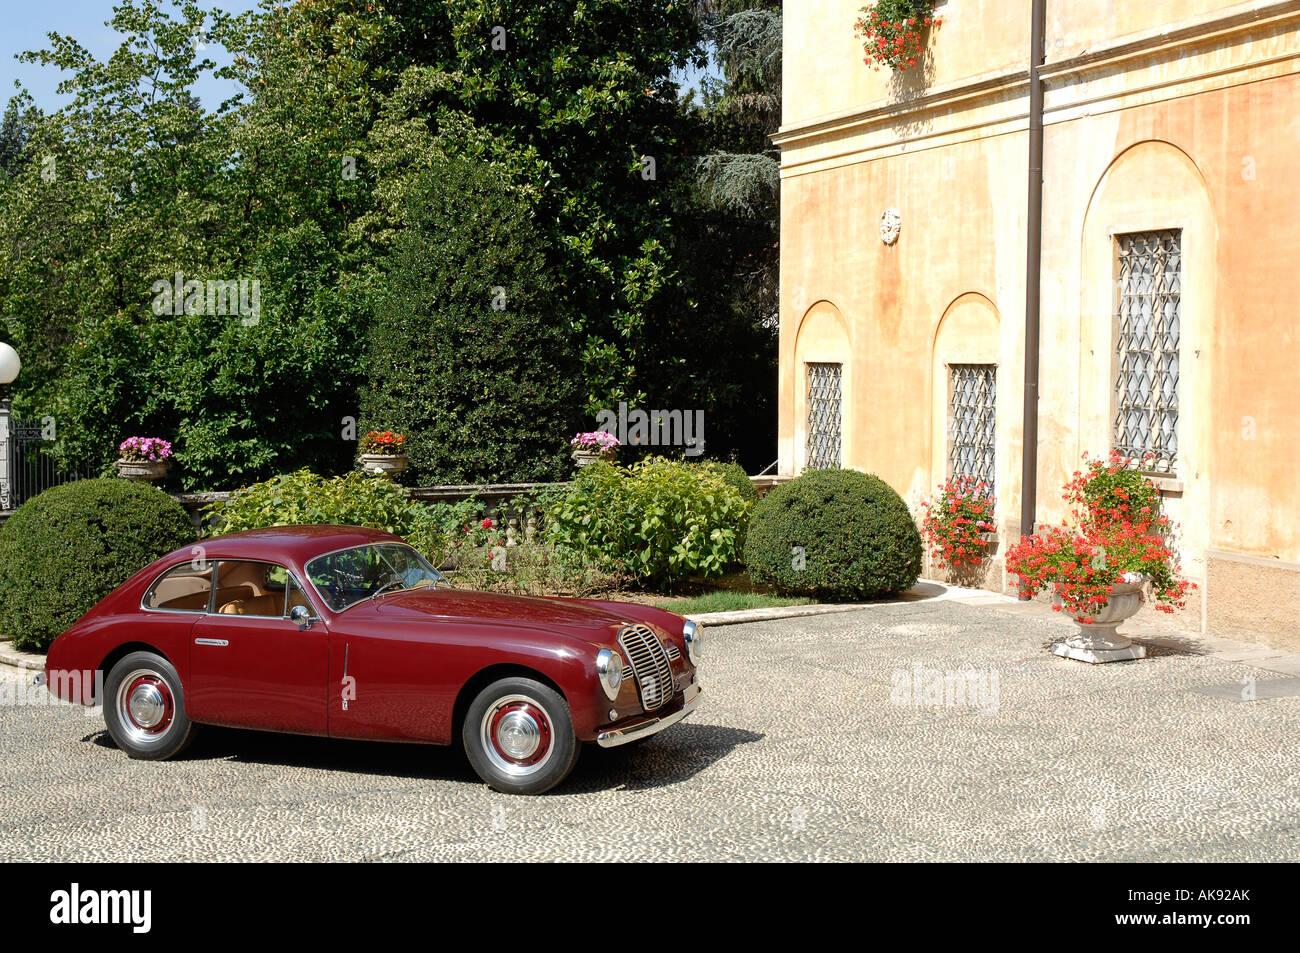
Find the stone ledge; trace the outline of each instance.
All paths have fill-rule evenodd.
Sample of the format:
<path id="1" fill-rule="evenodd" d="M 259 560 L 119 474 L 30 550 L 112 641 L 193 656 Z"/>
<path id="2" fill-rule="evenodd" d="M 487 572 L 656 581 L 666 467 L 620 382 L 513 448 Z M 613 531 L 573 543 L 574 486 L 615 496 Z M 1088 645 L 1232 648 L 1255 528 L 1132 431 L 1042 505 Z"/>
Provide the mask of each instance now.
<path id="1" fill-rule="evenodd" d="M 39 671 L 44 669 L 47 656 L 43 653 L 30 652 L 14 648 L 10 641 L 0 641 L 0 664 L 22 671 Z"/>

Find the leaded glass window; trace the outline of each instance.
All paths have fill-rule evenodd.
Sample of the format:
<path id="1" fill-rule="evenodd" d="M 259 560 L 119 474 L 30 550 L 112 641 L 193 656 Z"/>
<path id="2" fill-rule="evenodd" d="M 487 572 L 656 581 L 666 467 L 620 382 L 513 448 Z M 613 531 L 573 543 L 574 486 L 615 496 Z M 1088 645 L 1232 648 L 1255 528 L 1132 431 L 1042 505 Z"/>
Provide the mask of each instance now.
<path id="1" fill-rule="evenodd" d="M 950 476 L 965 476 L 984 481 L 992 494 L 995 490 L 996 402 L 996 366 L 992 364 L 951 364 L 949 368 L 949 437 L 948 462 Z"/>
<path id="2" fill-rule="evenodd" d="M 806 469 L 832 468 L 840 466 L 841 444 L 841 395 L 842 363 L 810 363 L 806 365 L 808 419 L 807 424 Z"/>
<path id="3" fill-rule="evenodd" d="M 1127 457 L 1139 460 L 1142 470 L 1173 474 L 1177 453 L 1181 272 L 1181 231 L 1174 230 L 1117 235 L 1118 279 L 1115 338 L 1116 373 L 1115 386 L 1114 448 Z"/>

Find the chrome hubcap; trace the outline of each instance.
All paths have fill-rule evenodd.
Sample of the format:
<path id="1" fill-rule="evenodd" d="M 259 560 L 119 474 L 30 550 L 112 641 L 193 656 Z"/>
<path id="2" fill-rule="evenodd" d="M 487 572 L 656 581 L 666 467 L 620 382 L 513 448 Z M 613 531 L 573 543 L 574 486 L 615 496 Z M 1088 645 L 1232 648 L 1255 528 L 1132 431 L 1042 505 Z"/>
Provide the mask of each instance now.
<path id="1" fill-rule="evenodd" d="M 538 772 L 548 762 L 553 750 L 553 735 L 551 725 L 545 710 L 534 698 L 521 695 L 509 695 L 496 700 L 484 714 L 480 727 L 483 750 L 495 768 L 511 777 L 526 777 Z"/>
<path id="2" fill-rule="evenodd" d="M 171 688 L 163 677 L 153 670 L 142 669 L 130 672 L 119 684 L 115 700 L 115 705 L 121 729 L 133 745 L 142 746 L 157 744 L 168 735 L 174 720 L 175 704 Z"/>
<path id="3" fill-rule="evenodd" d="M 163 695 L 156 685 L 142 682 L 133 689 L 128 700 L 128 708 L 130 719 L 143 729 L 151 729 L 158 725 L 164 718 L 166 710 L 166 703 Z"/>
<path id="4" fill-rule="evenodd" d="M 516 710 L 510 712 L 500 719 L 497 728 L 497 744 L 508 757 L 521 760 L 530 757 L 537 749 L 541 742 L 541 730 L 535 719 L 525 710 Z"/>

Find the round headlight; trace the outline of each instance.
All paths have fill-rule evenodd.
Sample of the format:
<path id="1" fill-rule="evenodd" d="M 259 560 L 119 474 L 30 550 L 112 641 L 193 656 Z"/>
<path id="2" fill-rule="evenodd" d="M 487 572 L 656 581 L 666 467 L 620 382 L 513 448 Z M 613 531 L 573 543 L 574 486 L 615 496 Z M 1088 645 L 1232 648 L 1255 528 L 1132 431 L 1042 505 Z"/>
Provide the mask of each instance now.
<path id="1" fill-rule="evenodd" d="M 623 660 L 619 654 L 608 649 L 601 649 L 597 655 L 596 664 L 597 673 L 603 689 L 609 699 L 613 701 L 617 698 L 622 681 Z"/>
<path id="2" fill-rule="evenodd" d="M 698 666 L 701 652 L 701 633 L 700 628 L 694 621 L 686 620 L 683 629 L 683 638 L 685 642 L 689 659 L 693 665 Z"/>

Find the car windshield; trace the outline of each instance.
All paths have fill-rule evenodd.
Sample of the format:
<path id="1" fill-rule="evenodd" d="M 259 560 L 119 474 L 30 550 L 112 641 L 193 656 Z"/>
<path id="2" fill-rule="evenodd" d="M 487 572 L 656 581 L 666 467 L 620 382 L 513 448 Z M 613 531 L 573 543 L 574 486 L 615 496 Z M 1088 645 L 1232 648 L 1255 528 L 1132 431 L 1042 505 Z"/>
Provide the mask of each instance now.
<path id="1" fill-rule="evenodd" d="M 319 557 L 309 562 L 306 567 L 308 578 L 333 611 L 341 611 L 359 602 L 384 592 L 435 586 L 445 579 L 436 569 L 408 545 L 383 543 L 356 547 Z"/>

